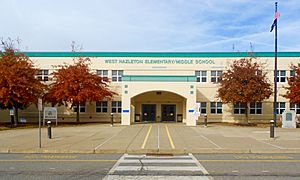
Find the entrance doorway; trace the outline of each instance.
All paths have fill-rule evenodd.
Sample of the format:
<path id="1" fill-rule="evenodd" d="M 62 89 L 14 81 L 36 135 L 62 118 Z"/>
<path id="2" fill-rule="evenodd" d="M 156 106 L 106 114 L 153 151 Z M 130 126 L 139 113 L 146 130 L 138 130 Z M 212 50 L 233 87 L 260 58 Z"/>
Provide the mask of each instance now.
<path id="1" fill-rule="evenodd" d="M 162 105 L 161 106 L 161 121 L 174 122 L 176 121 L 176 105 L 164 104 Z"/>
<path id="2" fill-rule="evenodd" d="M 143 104 L 142 107 L 142 121 L 148 121 L 155 122 L 156 118 L 156 105 L 154 104 Z"/>

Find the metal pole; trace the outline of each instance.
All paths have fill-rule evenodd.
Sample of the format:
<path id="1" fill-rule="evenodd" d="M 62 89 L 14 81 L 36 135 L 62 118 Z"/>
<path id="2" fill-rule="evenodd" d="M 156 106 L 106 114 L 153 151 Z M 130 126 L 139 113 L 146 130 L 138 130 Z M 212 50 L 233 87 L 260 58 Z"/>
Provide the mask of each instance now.
<path id="1" fill-rule="evenodd" d="M 41 123 L 40 110 L 38 111 L 39 113 L 39 148 L 41 148 Z"/>
<path id="2" fill-rule="evenodd" d="M 274 133 L 275 129 L 274 131 L 275 127 L 275 121 L 274 120 L 270 120 L 270 138 L 274 138 L 274 137 L 275 131 Z"/>
<path id="3" fill-rule="evenodd" d="M 204 127 L 207 127 L 207 114 L 205 114 L 204 117 Z"/>
<path id="4" fill-rule="evenodd" d="M 278 18 L 277 18 L 275 26 L 275 62 L 274 79 L 274 106 L 273 104 L 274 108 L 274 115 L 273 120 L 274 118 L 274 124 L 276 128 L 277 116 L 276 108 L 277 102 L 277 30 Z M 275 2 L 275 15 L 277 12 L 277 6 L 278 2 Z"/>
<path id="5" fill-rule="evenodd" d="M 111 126 L 113 126 L 113 113 L 111 113 Z"/>

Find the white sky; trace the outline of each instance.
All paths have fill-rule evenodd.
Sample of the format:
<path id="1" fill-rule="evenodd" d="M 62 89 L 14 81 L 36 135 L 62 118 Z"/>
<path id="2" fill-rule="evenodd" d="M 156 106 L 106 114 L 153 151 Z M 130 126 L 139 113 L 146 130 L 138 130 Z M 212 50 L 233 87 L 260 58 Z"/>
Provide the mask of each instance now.
<path id="1" fill-rule="evenodd" d="M 174 52 L 185 51 L 208 52 L 215 51 L 251 51 L 250 42 L 254 51 L 274 51 L 274 32 L 269 32 L 273 20 L 274 10 L 274 0 L 123 0 L 6 0 L 0 0 L 1 16 L 0 37 L 4 39 L 19 37 L 22 41 L 21 51 L 70 51 L 72 41 L 82 45 L 84 51 L 166 51 Z M 278 9 L 281 14 L 278 26 L 278 41 L 279 51 L 300 51 L 300 0 L 279 0 Z"/>

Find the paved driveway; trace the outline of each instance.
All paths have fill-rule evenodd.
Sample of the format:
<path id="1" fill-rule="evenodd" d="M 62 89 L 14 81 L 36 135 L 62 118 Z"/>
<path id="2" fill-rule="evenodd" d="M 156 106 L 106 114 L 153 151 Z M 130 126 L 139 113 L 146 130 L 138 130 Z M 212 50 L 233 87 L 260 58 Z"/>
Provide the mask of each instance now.
<path id="1" fill-rule="evenodd" d="M 5 153 L 9 152 L 14 153 L 19 153 L 23 152 L 27 153 L 296 153 L 300 153 L 300 129 L 286 129 L 276 128 L 276 139 L 269 139 L 269 128 L 240 127 L 220 126 L 210 126 L 206 128 L 202 126 L 192 127 L 188 127 L 182 124 L 170 123 L 157 123 L 155 124 L 138 124 L 130 126 L 126 126 L 116 125 L 112 127 L 108 124 L 93 124 L 81 126 L 65 127 L 55 127 L 52 129 L 53 133 L 53 139 L 47 139 L 47 128 L 42 128 L 42 149 L 38 148 L 38 129 L 21 129 L 4 131 L 0 131 L 0 152 Z"/>

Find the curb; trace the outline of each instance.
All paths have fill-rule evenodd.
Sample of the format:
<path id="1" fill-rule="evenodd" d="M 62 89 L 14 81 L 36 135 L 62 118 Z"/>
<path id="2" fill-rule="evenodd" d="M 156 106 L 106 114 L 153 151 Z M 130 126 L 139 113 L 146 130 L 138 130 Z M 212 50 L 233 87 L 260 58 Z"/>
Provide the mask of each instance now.
<path id="1" fill-rule="evenodd" d="M 42 154 L 125 154 L 123 153 L 133 154 L 186 154 L 190 153 L 197 154 L 271 154 L 294 153 L 299 153 L 300 155 L 300 149 L 281 149 L 277 150 L 271 149 L 273 150 L 263 149 L 193 149 L 189 150 L 183 149 L 129 149 L 125 150 L 119 149 L 111 149 L 89 150 L 63 150 L 35 149 L 29 150 L 11 149 L 0 149 L 0 153 L 3 154 L 15 154 L 19 153 L 26 154 L 35 154 L 33 153 Z"/>

